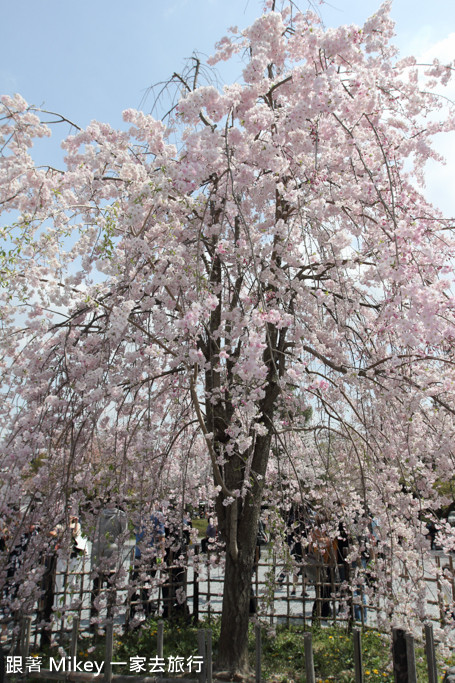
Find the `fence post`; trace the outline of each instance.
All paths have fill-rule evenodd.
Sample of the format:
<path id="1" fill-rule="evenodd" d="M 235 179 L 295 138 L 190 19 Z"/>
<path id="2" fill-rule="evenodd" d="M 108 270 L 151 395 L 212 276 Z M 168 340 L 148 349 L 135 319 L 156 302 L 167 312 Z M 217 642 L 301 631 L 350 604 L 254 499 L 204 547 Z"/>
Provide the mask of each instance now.
<path id="1" fill-rule="evenodd" d="M 157 655 L 159 658 L 163 658 L 164 636 L 164 623 L 161 619 L 157 624 Z"/>
<path id="2" fill-rule="evenodd" d="M 96 620 L 99 615 L 98 610 L 96 606 L 96 601 L 99 596 L 101 592 L 102 584 L 102 579 L 101 574 L 97 574 L 93 579 L 91 588 L 90 597 L 90 631 L 96 635 L 98 630 Z"/>
<path id="3" fill-rule="evenodd" d="M 210 558 L 207 550 L 207 559 L 206 563 L 207 575 L 207 613 L 208 623 L 211 624 L 211 571 Z"/>
<path id="4" fill-rule="evenodd" d="M 353 603 L 352 592 L 350 588 L 350 564 L 347 560 L 348 549 L 343 547 L 343 561 L 345 577 L 345 580 L 348 586 L 346 604 L 348 613 L 347 622 L 348 631 L 351 632 L 353 627 L 354 619 L 354 607 Z"/>
<path id="5" fill-rule="evenodd" d="M 335 564 L 329 565 L 330 587 L 331 591 L 332 613 L 333 621 L 333 625 L 336 626 L 337 617 L 336 596 L 335 576 L 337 567 L 335 558 Z"/>
<path id="6" fill-rule="evenodd" d="M 74 658 L 77 654 L 78 631 L 80 622 L 79 617 L 73 617 L 72 630 L 71 639 L 70 652 L 70 656 Z"/>
<path id="7" fill-rule="evenodd" d="M 87 558 L 85 550 L 82 559 L 82 572 L 80 575 L 79 603 L 78 611 L 78 615 L 79 619 L 81 618 L 84 602 L 85 593 L 86 593 L 84 584 L 86 575 L 86 564 Z"/>
<path id="8" fill-rule="evenodd" d="M 360 592 L 359 590 L 360 598 L 360 614 L 362 629 L 365 627 L 365 614 L 366 610 L 364 601 L 366 601 L 366 597 L 364 591 L 364 585 L 362 582 L 360 585 Z"/>
<path id="9" fill-rule="evenodd" d="M 104 676 L 104 683 L 111 683 L 112 679 L 112 669 L 113 647 L 113 620 L 106 621 L 105 636 L 106 639 L 105 644 L 105 658 L 104 667 L 105 671 Z"/>
<path id="10" fill-rule="evenodd" d="M 256 546 L 255 553 L 255 565 L 254 569 L 255 579 L 254 581 L 255 585 L 255 592 L 254 599 L 256 614 L 259 604 L 259 599 L 258 601 L 259 591 L 259 567 L 261 552 L 260 546 Z"/>
<path id="11" fill-rule="evenodd" d="M 305 568 L 302 564 L 302 608 L 303 624 L 303 628 L 306 629 L 306 613 L 307 593 L 307 580 Z"/>
<path id="12" fill-rule="evenodd" d="M 355 683 L 363 683 L 364 680 L 363 673 L 362 652 L 361 647 L 361 631 L 357 628 L 353 628 L 353 635 L 354 657 L 355 679 Z"/>
<path id="13" fill-rule="evenodd" d="M 212 661 L 212 630 L 210 629 L 206 631 L 206 639 L 207 661 L 207 683 L 212 683 L 212 676 L 213 672 Z"/>
<path id="14" fill-rule="evenodd" d="M 446 623 L 446 618 L 444 604 L 442 589 L 441 580 L 441 560 L 439 556 L 435 557 L 437 567 L 436 576 L 437 596 L 438 604 L 440 615 L 440 622 L 443 627 Z"/>
<path id="15" fill-rule="evenodd" d="M 261 635 L 261 628 L 259 624 L 255 624 L 255 653 L 256 657 L 255 674 L 255 679 L 256 683 L 260 683 L 261 679 L 261 652 L 262 648 Z"/>
<path id="16" fill-rule="evenodd" d="M 197 623 L 199 620 L 199 545 L 195 545 L 194 565 L 193 578 L 193 623 Z"/>
<path id="17" fill-rule="evenodd" d="M 206 657 L 205 636 L 205 632 L 203 629 L 199 629 L 197 634 L 198 644 L 198 653 L 201 658 L 202 656 L 202 663 L 201 670 L 198 676 L 199 683 L 205 683 L 206 679 Z"/>
<path id="18" fill-rule="evenodd" d="M 455 577 L 452 554 L 451 556 L 450 554 L 449 558 L 449 569 L 451 578 L 452 598 L 452 599 L 455 603 Z"/>
<path id="19" fill-rule="evenodd" d="M 70 568 L 70 558 L 66 558 L 66 560 L 63 572 L 58 572 L 58 563 L 56 564 L 55 581 L 55 596 L 58 605 L 61 601 L 62 606 L 66 606 L 67 602 L 68 589 Z M 63 608 L 60 623 L 60 631 L 59 636 L 61 639 L 65 628 L 65 611 Z M 62 592 L 59 591 L 60 586 L 59 585 L 58 576 L 62 577 L 61 580 L 62 586 Z M 51 614 L 52 612 L 52 604 L 51 606 Z"/>
<path id="20" fill-rule="evenodd" d="M 437 683 L 437 675 L 436 660 L 434 643 L 433 630 L 433 626 L 430 624 L 425 624 L 425 647 L 427 662 L 428 675 L 428 679 L 429 683 Z"/>
<path id="21" fill-rule="evenodd" d="M 5 683 L 6 679 L 5 655 L 3 649 L 3 648 L 0 643 L 0 683 Z"/>
<path id="22" fill-rule="evenodd" d="M 406 650 L 408 667 L 408 683 L 417 683 L 417 677 L 415 656 L 414 639 L 411 633 L 405 633 L 406 646 Z"/>
<path id="23" fill-rule="evenodd" d="M 128 589 L 125 604 L 125 628 L 128 629 L 129 623 L 137 606 L 132 607 L 133 598 L 136 597 L 136 587 L 132 593 Z M 128 586 L 131 587 L 135 582 L 136 578 L 135 573 L 136 568 L 135 564 L 136 562 L 135 553 L 136 549 L 134 546 L 129 554 L 128 579 Z"/>
<path id="24" fill-rule="evenodd" d="M 175 593 L 174 576 L 174 552 L 171 548 L 169 551 L 169 555 L 168 574 L 167 578 L 168 588 L 168 607 L 164 606 L 163 611 L 164 617 L 168 616 L 169 621 L 172 621 L 173 615 Z"/>
<path id="25" fill-rule="evenodd" d="M 271 626 L 273 626 L 274 621 L 275 601 L 275 588 L 274 590 L 274 598 L 273 598 L 271 606 L 270 621 Z M 276 553 L 274 549 L 272 552 L 272 567 L 273 577 L 276 577 Z M 303 609 L 303 618 L 304 628 L 305 626 L 305 612 Z"/>
<path id="26" fill-rule="evenodd" d="M 392 628 L 392 637 L 393 641 L 392 645 L 393 657 L 393 663 L 394 679 L 395 683 L 408 683 L 407 649 L 406 646 L 405 634 L 404 630 L 396 628 Z"/>
<path id="27" fill-rule="evenodd" d="M 57 564 L 57 555 L 55 550 L 51 550 L 46 556 L 44 560 L 44 571 L 41 583 L 42 596 L 38 602 L 37 619 L 38 622 L 44 622 L 46 625 L 41 628 L 40 647 L 42 648 L 50 645 L 51 641 L 51 635 L 52 627 L 51 623 L 52 617 L 52 612 L 55 596 L 55 588 Z"/>
<path id="28" fill-rule="evenodd" d="M 19 647 L 20 654 L 24 660 L 27 656 L 28 658 L 30 643 L 30 637 L 32 617 L 30 616 L 22 617 Z"/>
<path id="29" fill-rule="evenodd" d="M 289 580 L 289 576 L 287 573 L 286 575 L 285 583 L 286 587 L 286 628 L 289 628 L 290 622 L 290 595 L 289 591 L 290 587 Z M 294 569 L 290 570 L 294 572 Z M 293 581 L 293 577 L 292 575 L 292 579 Z"/>
<path id="30" fill-rule="evenodd" d="M 312 645 L 312 636 L 311 632 L 306 632 L 304 635 L 305 666 L 306 678 L 307 683 L 315 683 L 315 677 L 313 656 Z"/>
<path id="31" fill-rule="evenodd" d="M 316 614 L 318 623 L 322 622 L 321 621 L 321 565 L 319 562 L 316 566 L 316 575 L 315 594 L 315 598 Z M 314 612 L 314 607 L 313 610 Z"/>

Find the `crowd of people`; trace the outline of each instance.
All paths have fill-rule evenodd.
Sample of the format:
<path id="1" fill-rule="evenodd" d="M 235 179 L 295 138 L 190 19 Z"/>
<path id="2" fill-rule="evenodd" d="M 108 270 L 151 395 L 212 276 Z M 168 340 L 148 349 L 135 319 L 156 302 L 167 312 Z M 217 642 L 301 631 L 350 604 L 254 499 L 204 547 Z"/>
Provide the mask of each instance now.
<path id="1" fill-rule="evenodd" d="M 3 556 L 2 620 L 17 619 L 24 608 L 26 576 L 32 573 L 37 579 L 34 595 L 36 600 L 38 622 L 50 623 L 56 604 L 65 588 L 64 584 L 68 577 L 81 571 L 81 566 L 90 568 L 91 585 L 90 598 L 91 621 L 95 624 L 98 612 L 103 605 L 111 612 L 116 600 L 116 582 L 129 566 L 128 584 L 130 588 L 130 612 L 126 622 L 133 621 L 138 613 L 148 618 L 158 608 L 152 597 L 154 584 L 161 586 L 162 616 L 166 618 L 173 614 L 183 614 L 187 609 L 183 596 L 185 591 L 185 558 L 190 539 L 191 519 L 186 512 L 180 522 L 175 510 L 169 505 L 166 516 L 162 510 L 153 511 L 135 519 L 128 519 L 124 506 L 108 503 L 100 508 L 94 519 L 93 532 L 83 536 L 79 518 L 73 515 L 45 531 L 39 524 L 30 524 L 14 537 L 6 529 L 0 539 L 0 552 Z M 62 575 L 57 570 L 59 557 L 65 558 L 66 572 Z M 43 628 L 41 642 L 45 645 L 49 639 L 49 631 Z M 132 532 L 135 539 L 134 548 L 130 549 Z M 159 581 L 153 582 L 159 569 L 160 575 Z"/>
<path id="2" fill-rule="evenodd" d="M 354 618 L 359 621 L 367 617 L 365 584 L 371 580 L 371 570 L 376 559 L 377 545 L 377 524 L 374 518 L 367 516 L 353 520 L 350 526 L 344 521 L 344 513 L 338 520 L 332 520 L 324 513 L 316 513 L 308 506 L 293 504 L 286 515 L 286 541 L 289 559 L 292 566 L 292 595 L 296 595 L 297 585 L 300 577 L 304 574 L 305 578 L 303 585 L 312 584 L 319 588 L 313 608 L 313 616 L 329 617 L 334 589 L 340 602 L 340 610 L 347 597 L 346 582 L 351 579 L 358 586 L 354 593 Z M 277 583 L 282 584 L 287 576 L 284 569 L 277 578 Z M 307 592 L 303 586 L 303 596 Z"/>
<path id="3" fill-rule="evenodd" d="M 94 621 L 102 603 L 110 611 L 115 603 L 115 581 L 129 551 L 131 557 L 128 581 L 130 605 L 126 623 L 134 623 L 159 612 L 163 618 L 169 618 L 172 614 L 188 616 L 186 600 L 186 566 L 188 548 L 193 539 L 191 532 L 192 522 L 189 512 L 183 513 L 171 504 L 166 510 L 157 508 L 130 520 L 122 506 L 107 503 L 99 509 L 90 543 L 91 591 L 91 613 Z M 283 567 L 276 577 L 277 586 L 289 585 L 291 597 L 302 590 L 302 597 L 308 597 L 307 588 L 312 585 L 317 589 L 312 613 L 316 617 L 327 618 L 336 600 L 339 610 L 352 601 L 354 619 L 361 621 L 367 619 L 366 595 L 374 584 L 374 565 L 377 555 L 378 528 L 376 520 L 367 513 L 350 521 L 341 505 L 339 519 L 334 519 L 305 505 L 294 503 L 282 513 Z M 43 622 L 51 620 L 56 590 L 56 574 L 59 549 L 70 541 L 69 559 L 76 562 L 82 557 L 89 560 L 87 539 L 83 536 L 79 518 L 72 515 L 66 525 L 58 524 L 50 531 L 41 547 L 39 558 L 43 568 L 40 587 L 39 616 Z M 21 570 L 28 552 L 42 532 L 37 524 L 31 524 L 13 543 L 4 536 L 0 541 L 0 549 L 7 557 L 2 601 L 14 606 L 19 596 Z M 218 554 L 222 546 L 218 533 L 216 516 L 212 508 L 203 510 L 207 525 L 200 544 L 201 553 Z M 257 544 L 252 573 L 257 570 L 263 546 L 271 540 L 262 518 L 257 528 Z M 251 613 L 257 609 L 252 580 Z M 160 603 L 156 600 L 158 586 L 161 591 Z M 131 535 L 134 534 L 134 549 L 131 554 Z M 348 581 L 353 588 L 348 590 Z"/>
<path id="4" fill-rule="evenodd" d="M 131 598 L 130 619 L 134 619 L 138 611 L 147 617 L 155 613 L 159 607 L 152 597 L 154 580 L 159 569 L 164 575 L 159 583 L 161 587 L 163 607 L 161 616 L 166 619 L 175 616 L 187 618 L 189 614 L 185 599 L 186 589 L 186 576 L 185 569 L 187 550 L 191 540 L 190 531 L 192 527 L 191 517 L 185 511 L 181 519 L 172 505 L 169 514 L 165 515 L 162 510 L 153 511 L 148 519 L 142 520 L 135 530 L 135 542 L 133 571 L 131 575 L 131 581 L 134 591 Z"/>
<path id="5" fill-rule="evenodd" d="M 350 526 L 340 519 L 333 521 L 324 513 L 315 513 L 310 506 L 295 503 L 281 513 L 285 552 L 282 555 L 283 567 L 275 579 L 278 586 L 289 583 L 291 587 L 290 595 L 295 597 L 300 584 L 302 588 L 302 597 L 308 597 L 307 587 L 312 584 L 316 589 L 316 597 L 313 607 L 313 617 L 327 618 L 330 613 L 334 590 L 337 596 L 340 610 L 347 604 L 349 593 L 346 582 L 351 581 L 357 586 L 354 590 L 353 609 L 354 619 L 358 621 L 365 620 L 367 616 L 366 597 L 366 583 L 372 583 L 372 569 L 376 557 L 377 537 L 377 521 L 370 516 L 353 520 Z M 216 520 L 210 511 L 207 515 L 207 525 L 201 548 L 203 552 L 212 552 L 217 550 L 217 537 Z M 260 518 L 257 533 L 257 543 L 253 569 L 253 574 L 257 569 L 261 555 L 261 547 L 269 542 L 269 536 L 263 522 Z M 250 607 L 251 614 L 256 611 L 256 598 L 252 584 Z"/>

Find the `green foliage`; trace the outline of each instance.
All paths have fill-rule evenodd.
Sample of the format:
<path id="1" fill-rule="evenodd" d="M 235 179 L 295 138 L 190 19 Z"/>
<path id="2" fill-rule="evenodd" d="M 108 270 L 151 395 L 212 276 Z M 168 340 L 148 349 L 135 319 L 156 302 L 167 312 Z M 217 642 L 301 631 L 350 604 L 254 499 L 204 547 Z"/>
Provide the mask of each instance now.
<path id="1" fill-rule="evenodd" d="M 263 639 L 263 663 L 264 677 L 269 681 L 304 683 L 306 679 L 305 674 L 304 643 L 304 630 L 296 628 L 278 628 L 276 632 Z M 354 681 L 353 639 L 344 628 L 326 628 L 314 627 L 312 631 L 313 639 L 313 654 L 316 676 L 318 681 L 337 681 L 344 683 Z M 393 681 L 390 657 L 390 640 L 374 632 L 363 633 L 363 659 L 365 678 L 369 681 Z"/>
<path id="2" fill-rule="evenodd" d="M 262 667 L 264 679 L 270 683 L 305 683 L 304 636 L 304 629 L 279 627 L 276 632 L 263 637 L 263 662 Z M 319 683 L 334 681 L 338 683 L 354 683 L 355 678 L 352 636 L 343 627 L 323 627 L 315 626 L 312 630 L 313 654 L 316 678 Z M 394 679 L 391 651 L 391 635 L 384 635 L 372 630 L 365 630 L 362 635 L 362 654 L 364 678 L 365 682 L 377 683 L 381 681 L 393 683 Z M 416 647 L 417 679 L 418 683 L 427 683 L 428 677 L 423 647 Z"/>
<path id="3" fill-rule="evenodd" d="M 262 678 L 269 683 L 305 683 L 304 630 L 300 628 L 279 626 L 275 631 L 264 629 L 262 639 Z M 319 682 L 334 681 L 341 683 L 354 683 L 353 639 L 344 627 L 313 627 L 313 653 L 316 677 Z M 391 636 L 381 634 L 372 630 L 365 630 L 362 635 L 362 656 L 365 681 L 375 683 L 382 681 L 389 683 L 394 681 L 391 653 Z M 212 631 L 214 661 L 216 657 L 220 623 L 218 619 L 192 626 L 181 623 L 164 623 L 164 657 L 175 655 L 186 657 L 197 654 L 197 629 L 209 627 Z M 125 635 L 116 639 L 115 658 L 118 660 L 137 655 L 150 656 L 156 653 L 157 620 L 150 620 L 142 629 Z M 428 677 L 423 647 L 416 647 L 417 683 L 425 683 Z M 251 668 L 254 669 L 255 655 L 255 645 L 254 624 L 250 624 L 248 636 Z"/>
<path id="4" fill-rule="evenodd" d="M 264 628 L 262 634 L 262 679 L 268 683 L 305 683 L 304 628 L 279 626 L 275 630 Z M 345 628 L 316 626 L 312 628 L 313 656 L 317 683 L 327 683 L 333 681 L 340 683 L 354 683 L 355 679 L 352 637 Z M 182 621 L 164 621 L 163 655 L 165 659 L 171 656 L 189 657 L 197 655 L 197 633 L 199 629 L 212 629 L 213 658 L 215 662 L 220 629 L 220 619 L 212 619 L 199 623 L 195 626 Z M 362 652 L 364 679 L 366 683 L 394 683 L 391 653 L 391 635 L 381 634 L 373 630 L 365 630 L 362 635 Z M 117 633 L 114 640 L 114 661 L 128 661 L 130 657 L 154 657 L 157 651 L 158 619 L 151 619 L 139 629 L 125 633 Z M 78 658 L 83 660 L 104 661 L 104 639 L 95 638 L 94 644 L 90 639 L 81 639 L 78 650 Z M 428 678 L 424 648 L 420 646 L 416 647 L 417 683 L 426 683 Z M 248 637 L 251 670 L 255 665 L 255 639 L 254 624 L 250 623 Z M 442 673 L 447 666 L 453 665 L 453 661 L 440 662 L 438 669 Z M 116 666 L 116 673 L 129 674 L 128 669 Z"/>
<path id="5" fill-rule="evenodd" d="M 156 655 L 158 626 L 158 620 L 150 619 L 145 626 L 116 637 L 114 645 L 114 659 L 119 660 L 129 659 L 129 657 L 140 656 L 150 657 Z M 197 631 L 202 625 L 195 627 L 187 624 L 183 621 L 173 620 L 172 622 L 164 621 L 163 657 L 180 656 L 187 657 L 197 654 Z"/>

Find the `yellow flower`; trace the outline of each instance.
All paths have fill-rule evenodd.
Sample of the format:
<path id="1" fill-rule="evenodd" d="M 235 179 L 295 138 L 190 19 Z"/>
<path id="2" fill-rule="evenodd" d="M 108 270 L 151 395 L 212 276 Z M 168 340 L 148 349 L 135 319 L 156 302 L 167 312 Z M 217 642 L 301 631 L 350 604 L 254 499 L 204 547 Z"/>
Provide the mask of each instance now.
<path id="1" fill-rule="evenodd" d="M 368 670 L 366 670 L 365 673 L 366 675 L 370 675 L 370 671 Z"/>
<path id="2" fill-rule="evenodd" d="M 380 673 L 379 672 L 377 669 L 373 669 L 373 673 L 376 674 Z"/>

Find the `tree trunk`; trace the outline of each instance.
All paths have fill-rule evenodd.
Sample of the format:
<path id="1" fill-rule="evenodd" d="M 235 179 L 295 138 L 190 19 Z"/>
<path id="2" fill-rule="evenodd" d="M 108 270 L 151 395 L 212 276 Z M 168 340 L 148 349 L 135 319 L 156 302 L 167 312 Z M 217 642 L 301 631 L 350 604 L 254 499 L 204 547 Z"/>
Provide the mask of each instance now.
<path id="1" fill-rule="evenodd" d="M 251 594 L 252 571 L 255 547 L 254 545 L 253 552 L 246 555 L 244 551 L 239 549 L 239 557 L 235 562 L 228 551 L 226 555 L 226 562 L 221 623 L 221 630 L 219 644 L 219 653 L 217 663 L 217 668 L 232 673 L 246 674 L 249 670 L 248 655 L 248 633 L 249 609 Z"/>
<path id="2" fill-rule="evenodd" d="M 250 614 L 250 606 L 252 579 L 257 541 L 257 534 L 262 498 L 262 479 L 252 487 L 252 489 L 243 501 L 237 501 L 231 504 L 237 506 L 237 524 L 234 530 L 231 525 L 232 506 L 223 506 L 219 496 L 217 503 L 217 510 L 224 507 L 223 534 L 226 541 L 226 561 L 220 636 L 218 652 L 217 668 L 231 673 L 244 674 L 248 672 L 248 626 Z M 264 438 L 256 451 L 256 464 L 260 473 L 265 472 L 271 440 Z M 237 558 L 232 554 L 232 533 L 236 533 L 237 549 Z"/>
<path id="3" fill-rule="evenodd" d="M 263 359 L 268 368 L 264 396 L 258 404 L 260 420 L 266 431 L 255 437 L 249 474 L 249 489 L 245 497 L 228 502 L 226 492 L 220 492 L 216 502 L 219 531 L 226 544 L 226 561 L 220 636 L 218 652 L 217 669 L 243 675 L 248 672 L 248 625 L 249 621 L 252 578 L 263 489 L 273 432 L 273 419 L 280 390 L 278 380 L 284 372 L 284 345 L 286 331 L 281 329 L 278 347 L 282 355 L 276 354 L 278 331 L 268 324 L 267 346 L 264 351 Z M 218 401 L 213 404 L 206 400 L 206 430 L 214 434 L 214 449 L 224 461 L 221 470 L 227 490 L 234 492 L 244 490 L 248 453 L 241 454 L 235 453 L 225 458 L 222 447 L 230 440 L 225 427 L 232 424 L 235 412 L 230 400 Z M 219 374 L 211 370 L 206 372 L 206 395 L 211 396 L 214 389 L 219 389 Z M 218 348 L 212 348 L 213 342 L 210 338 L 206 346 L 206 357 L 217 359 Z M 218 309 L 212 314 L 211 323 L 214 335 L 219 326 Z M 221 272 L 214 269 L 213 279 L 221 278 Z"/>

